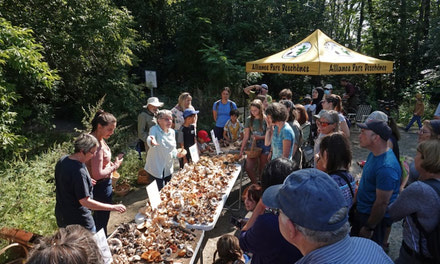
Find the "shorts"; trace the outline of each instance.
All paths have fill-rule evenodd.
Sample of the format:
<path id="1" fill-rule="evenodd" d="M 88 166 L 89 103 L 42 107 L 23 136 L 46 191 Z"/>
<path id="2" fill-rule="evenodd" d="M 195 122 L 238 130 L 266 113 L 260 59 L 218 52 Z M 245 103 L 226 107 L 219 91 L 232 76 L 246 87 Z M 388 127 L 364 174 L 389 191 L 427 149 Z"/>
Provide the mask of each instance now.
<path id="1" fill-rule="evenodd" d="M 265 140 L 257 140 L 256 145 L 258 147 L 262 149 L 262 154 L 264 155 L 268 155 L 270 153 L 271 145 L 267 146 L 265 146 L 264 141 Z"/>

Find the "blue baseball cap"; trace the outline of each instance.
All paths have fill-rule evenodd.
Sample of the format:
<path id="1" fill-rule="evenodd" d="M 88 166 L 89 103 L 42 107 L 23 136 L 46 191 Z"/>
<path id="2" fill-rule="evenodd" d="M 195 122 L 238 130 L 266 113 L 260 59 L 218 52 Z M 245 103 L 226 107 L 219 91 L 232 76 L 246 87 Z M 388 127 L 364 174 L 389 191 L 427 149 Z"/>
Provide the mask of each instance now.
<path id="1" fill-rule="evenodd" d="M 383 140 L 388 141 L 392 133 L 392 131 L 385 121 L 374 119 L 373 119 L 364 123 L 360 123 L 356 125 L 363 129 L 371 130 L 382 138 Z"/>
<path id="2" fill-rule="evenodd" d="M 328 174 L 316 169 L 303 169 L 292 173 L 286 179 L 283 184 L 269 187 L 263 194 L 263 203 L 267 206 L 273 208 L 279 208 L 292 222 L 309 229 L 316 231 L 334 231 L 342 227 L 348 220 L 348 211 L 347 203 L 338 185 Z M 344 207 L 346 208 L 346 216 L 337 222 L 330 221 L 333 215 Z"/>
<path id="3" fill-rule="evenodd" d="M 198 114 L 200 112 L 189 108 L 185 110 L 184 109 L 183 116 L 185 118 L 186 118 L 192 115 Z"/>
<path id="4" fill-rule="evenodd" d="M 268 90 L 268 85 L 266 84 L 261 84 L 261 86 L 263 89 Z"/>

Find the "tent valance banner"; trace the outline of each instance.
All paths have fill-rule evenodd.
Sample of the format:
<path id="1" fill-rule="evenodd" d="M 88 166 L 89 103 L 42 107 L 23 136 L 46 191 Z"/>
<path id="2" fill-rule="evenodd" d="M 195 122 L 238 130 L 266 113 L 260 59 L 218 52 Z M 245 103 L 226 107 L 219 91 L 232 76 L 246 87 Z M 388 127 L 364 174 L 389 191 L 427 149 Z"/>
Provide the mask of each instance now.
<path id="1" fill-rule="evenodd" d="M 295 45 L 289 48 L 270 56 L 257 60 L 246 63 L 246 72 L 254 72 L 275 73 L 288 74 L 311 75 L 335 75 L 358 74 L 375 74 L 392 73 L 393 69 L 393 61 L 381 60 L 361 54 L 347 48 L 333 40 L 318 29 L 310 35 Z"/>

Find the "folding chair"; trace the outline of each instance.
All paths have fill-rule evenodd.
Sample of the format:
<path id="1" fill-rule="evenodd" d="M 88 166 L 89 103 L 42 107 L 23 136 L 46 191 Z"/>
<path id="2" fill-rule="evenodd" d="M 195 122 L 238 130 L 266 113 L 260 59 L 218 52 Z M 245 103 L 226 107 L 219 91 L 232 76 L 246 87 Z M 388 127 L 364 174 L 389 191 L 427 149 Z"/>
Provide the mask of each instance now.
<path id="1" fill-rule="evenodd" d="M 370 113 L 372 108 L 372 106 L 370 105 L 359 105 L 358 109 L 356 113 L 355 121 L 363 123 L 366 119 Z"/>
<path id="2" fill-rule="evenodd" d="M 352 120 L 357 123 L 359 122 L 361 123 L 365 122 L 371 111 L 372 107 L 371 105 L 359 105 L 356 114 L 352 113 L 349 113 L 348 116 L 349 119 Z M 360 131 L 360 128 L 357 129 Z"/>

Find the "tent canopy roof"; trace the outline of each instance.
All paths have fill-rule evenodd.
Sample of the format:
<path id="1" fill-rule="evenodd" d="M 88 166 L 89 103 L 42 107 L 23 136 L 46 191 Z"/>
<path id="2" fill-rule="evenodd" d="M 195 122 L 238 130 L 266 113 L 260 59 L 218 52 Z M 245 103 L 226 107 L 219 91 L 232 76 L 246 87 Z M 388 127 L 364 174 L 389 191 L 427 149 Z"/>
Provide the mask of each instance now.
<path id="1" fill-rule="evenodd" d="M 264 58 L 246 63 L 246 72 L 255 72 L 276 73 L 289 74 L 312 75 L 327 75 L 350 74 L 362 74 L 391 73 L 393 70 L 393 61 L 382 60 L 363 55 L 347 48 L 333 40 L 318 29 L 310 35 L 295 45 L 289 48 Z"/>

